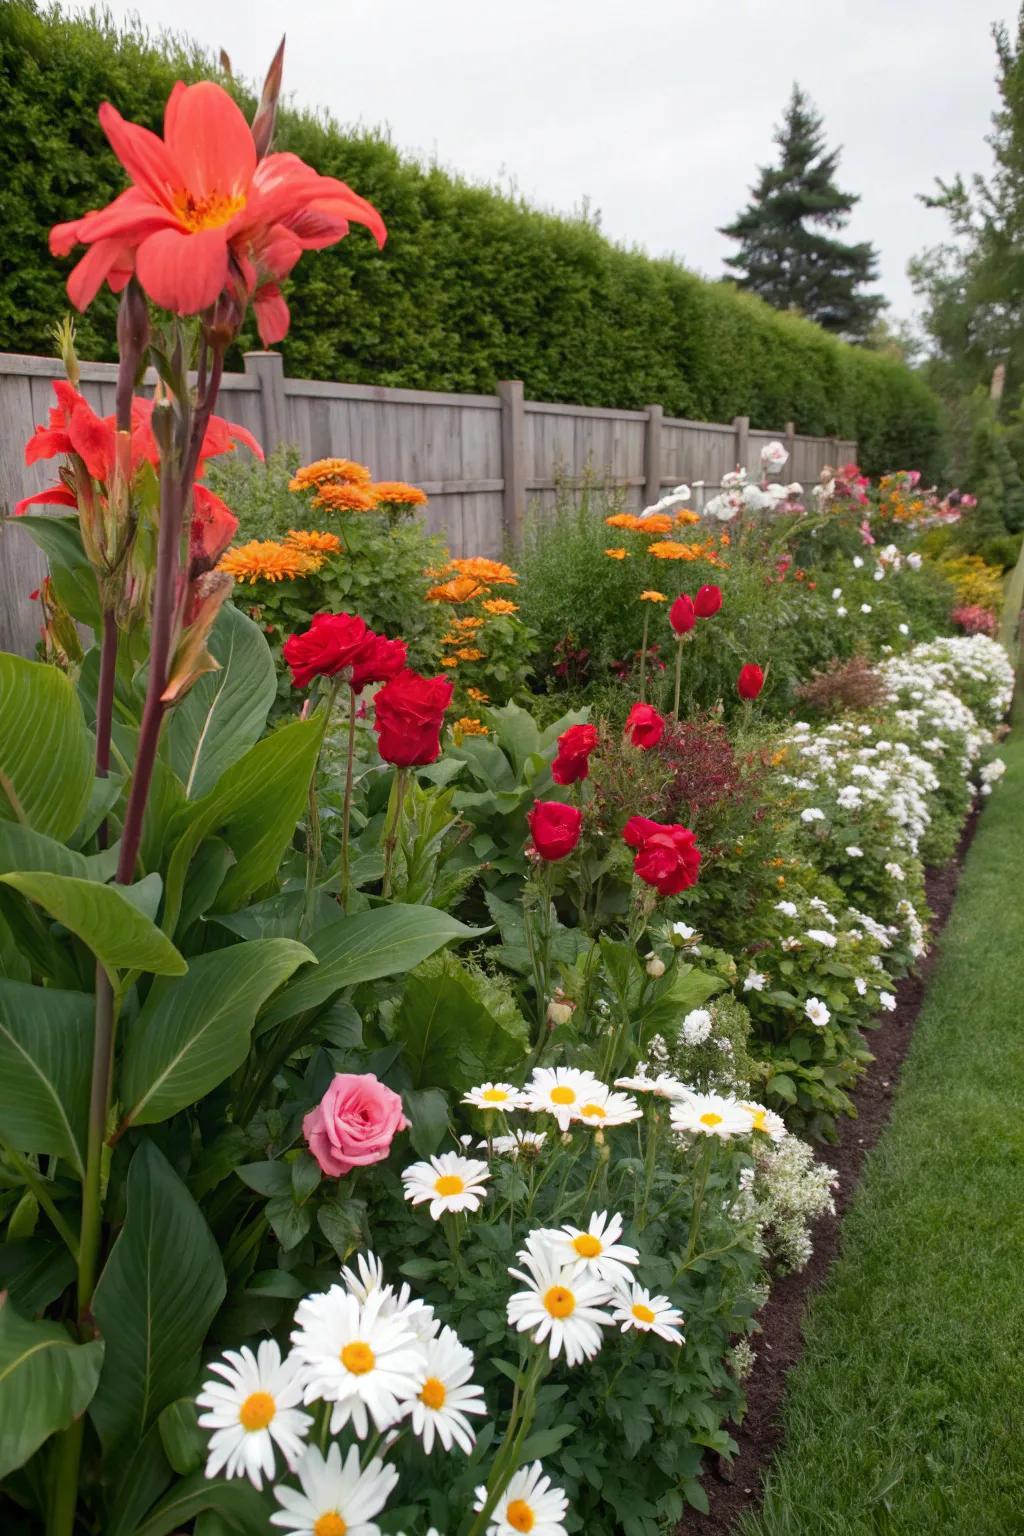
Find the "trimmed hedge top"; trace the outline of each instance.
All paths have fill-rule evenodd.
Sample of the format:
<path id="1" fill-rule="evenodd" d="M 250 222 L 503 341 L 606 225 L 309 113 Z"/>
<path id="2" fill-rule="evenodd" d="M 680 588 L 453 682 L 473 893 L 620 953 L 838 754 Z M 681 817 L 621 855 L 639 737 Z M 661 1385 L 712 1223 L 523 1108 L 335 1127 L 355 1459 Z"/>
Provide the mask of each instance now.
<path id="1" fill-rule="evenodd" d="M 282 111 L 276 147 L 295 151 L 322 172 L 345 180 L 380 209 L 390 230 L 381 254 L 367 232 L 357 228 L 341 244 L 303 259 L 287 289 L 294 322 L 282 349 L 289 375 L 452 391 L 492 392 L 498 378 L 522 378 L 530 398 L 633 409 L 660 400 L 668 413 L 715 422 L 747 414 L 753 425 L 779 429 L 792 418 L 800 432 L 857 439 L 866 471 L 915 466 L 931 479 L 942 469 L 943 429 L 939 402 L 921 379 L 892 359 L 840 343 L 812 324 L 723 285 L 706 282 L 676 263 L 618 247 L 586 223 L 545 212 L 405 159 L 382 137 L 347 131 L 314 114 Z M 51 225 L 111 200 L 125 181 L 98 125 L 95 108 L 107 97 L 130 119 L 160 131 L 164 101 L 175 79 L 215 75 L 250 109 L 253 100 L 197 48 L 115 27 L 108 17 L 73 18 L 24 0 L 0 6 L 0 124 L 7 170 L 0 192 L 5 248 L 0 275 L 0 343 L 8 350 L 48 353 L 50 328 L 68 305 L 62 283 L 72 263 L 51 260 L 46 239 Z M 78 323 L 80 356 L 114 358 L 116 300 L 106 291 Z M 258 345 L 254 330 L 241 338 L 240 347 Z"/>

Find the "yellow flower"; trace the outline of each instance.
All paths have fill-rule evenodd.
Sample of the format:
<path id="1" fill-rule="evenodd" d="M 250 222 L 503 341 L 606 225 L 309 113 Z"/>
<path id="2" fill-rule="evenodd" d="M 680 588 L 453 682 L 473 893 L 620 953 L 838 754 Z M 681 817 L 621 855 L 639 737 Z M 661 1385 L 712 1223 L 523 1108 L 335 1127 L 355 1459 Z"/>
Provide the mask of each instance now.
<path id="1" fill-rule="evenodd" d="M 604 552 L 607 557 L 616 560 L 623 560 L 627 558 L 627 551 L 623 548 L 606 548 Z"/>
<path id="2" fill-rule="evenodd" d="M 289 489 L 294 492 L 339 482 L 362 486 L 369 485 L 371 478 L 370 470 L 364 465 L 342 458 L 326 458 L 299 469 L 289 484 Z"/>
<path id="3" fill-rule="evenodd" d="M 350 483 L 329 483 L 321 486 L 311 504 L 315 508 L 339 512 L 363 512 L 373 510 L 376 505 L 376 498 L 372 488 Z"/>
<path id="4" fill-rule="evenodd" d="M 217 568 L 230 574 L 237 580 L 254 584 L 258 581 L 279 582 L 315 572 L 322 566 L 325 557 L 321 554 L 312 554 L 279 542 L 254 540 L 226 551 Z"/>
<path id="5" fill-rule="evenodd" d="M 288 546 L 313 554 L 332 554 L 341 551 L 341 542 L 336 534 L 314 530 L 302 530 L 290 529 L 285 541 Z"/>
<path id="6" fill-rule="evenodd" d="M 490 703 L 490 698 L 488 694 L 482 690 L 476 687 L 469 687 L 466 691 L 469 698 L 475 702 L 482 705 L 486 705 Z"/>
<path id="7" fill-rule="evenodd" d="M 375 482 L 369 488 L 374 494 L 378 504 L 384 504 L 406 506 L 416 506 L 425 505 L 428 499 L 425 492 L 421 489 L 403 482 Z"/>
<path id="8" fill-rule="evenodd" d="M 506 599 L 496 598 L 484 602 L 482 606 L 485 611 L 496 616 L 513 614 L 519 611 L 519 606 Z"/>
<path id="9" fill-rule="evenodd" d="M 643 591 L 640 595 L 640 600 L 657 603 L 667 601 L 666 595 L 653 589 Z"/>
<path id="10" fill-rule="evenodd" d="M 483 659 L 485 654 L 483 651 L 475 647 L 466 647 L 456 652 L 457 659 L 462 662 L 471 662 Z"/>

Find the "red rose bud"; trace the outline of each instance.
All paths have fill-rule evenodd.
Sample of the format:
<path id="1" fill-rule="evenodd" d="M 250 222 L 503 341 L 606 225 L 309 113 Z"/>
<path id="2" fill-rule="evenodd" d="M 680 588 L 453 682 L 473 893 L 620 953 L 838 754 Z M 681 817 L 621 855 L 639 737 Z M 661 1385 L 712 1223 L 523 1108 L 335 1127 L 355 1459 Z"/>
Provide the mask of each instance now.
<path id="1" fill-rule="evenodd" d="M 547 861 L 557 861 L 571 853 L 579 841 L 582 823 L 582 812 L 575 807 L 561 802 L 549 801 L 536 801 L 527 817 L 535 848 L 540 857 Z"/>
<path id="2" fill-rule="evenodd" d="M 442 676 L 426 678 L 407 668 L 385 684 L 374 697 L 374 729 L 378 737 L 378 749 L 382 758 L 398 767 L 421 766 L 434 762 L 440 754 L 440 736 L 445 714 L 453 694 L 455 684 Z"/>
<path id="3" fill-rule="evenodd" d="M 554 782 L 563 785 L 569 785 L 586 778 L 589 773 L 589 754 L 597 747 L 598 735 L 597 728 L 589 724 L 580 724 L 571 727 L 559 737 L 557 754 L 552 764 L 551 772 Z"/>
<path id="4" fill-rule="evenodd" d="M 764 682 L 764 675 L 762 670 L 758 665 L 750 663 L 743 666 L 739 674 L 737 682 L 737 690 L 741 698 L 748 701 L 756 700 L 762 690 Z"/>
<path id="5" fill-rule="evenodd" d="M 678 824 L 663 824 L 641 816 L 632 816 L 623 828 L 623 837 L 626 843 L 635 850 L 634 873 L 646 883 L 654 887 L 664 896 L 677 894 L 695 884 L 698 878 L 701 856 L 692 831 Z"/>
<path id="6" fill-rule="evenodd" d="M 712 617 L 721 609 L 723 600 L 721 590 L 717 585 L 711 584 L 702 586 L 699 590 L 693 605 L 697 617 L 704 619 Z"/>
<path id="7" fill-rule="evenodd" d="M 682 594 L 672 603 L 669 613 L 669 622 L 676 635 L 681 637 L 693 630 L 696 622 L 696 612 L 694 603 L 688 594 Z"/>
<path id="8" fill-rule="evenodd" d="M 632 707 L 626 720 L 625 731 L 633 745 L 643 750 L 649 750 L 659 743 L 665 731 L 665 720 L 650 704 L 638 703 Z"/>

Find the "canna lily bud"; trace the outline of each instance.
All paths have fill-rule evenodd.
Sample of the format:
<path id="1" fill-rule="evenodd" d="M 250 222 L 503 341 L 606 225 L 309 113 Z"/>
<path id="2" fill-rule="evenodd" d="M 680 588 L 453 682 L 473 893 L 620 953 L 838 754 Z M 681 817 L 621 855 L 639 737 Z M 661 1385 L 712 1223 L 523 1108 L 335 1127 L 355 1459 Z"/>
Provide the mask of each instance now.
<path id="1" fill-rule="evenodd" d="M 281 88 L 285 45 L 286 40 L 283 36 L 266 76 L 259 105 L 252 122 L 251 129 L 258 159 L 264 158 L 268 152 L 273 136 L 277 106 Z"/>

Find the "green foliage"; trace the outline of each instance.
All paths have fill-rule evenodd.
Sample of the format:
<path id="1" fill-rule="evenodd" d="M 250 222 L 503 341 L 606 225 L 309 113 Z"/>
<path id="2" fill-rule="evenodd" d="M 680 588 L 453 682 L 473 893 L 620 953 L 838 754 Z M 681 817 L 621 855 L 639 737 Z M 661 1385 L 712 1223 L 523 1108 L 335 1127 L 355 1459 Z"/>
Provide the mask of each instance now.
<path id="1" fill-rule="evenodd" d="M 83 1413 L 93 1395 L 103 1359 L 104 1345 L 101 1339 L 78 1345 L 62 1324 L 22 1319 L 6 1296 L 0 1303 L 0 1479 L 23 1464 L 52 1433 L 65 1428 Z"/>
<path id="2" fill-rule="evenodd" d="M 677 264 L 612 245 L 587 221 L 555 216 L 403 159 L 387 140 L 307 113 L 281 112 L 277 148 L 297 153 L 323 173 L 339 176 L 380 208 L 391 233 L 383 254 L 364 230 L 301 263 L 288 287 L 294 322 L 282 349 L 290 375 L 459 391 L 492 391 L 498 378 L 521 377 L 532 398 L 639 408 L 656 399 L 671 413 L 715 422 L 746 414 L 754 424 L 776 427 L 793 418 L 802 432 L 857 438 L 861 462 L 871 471 L 913 458 L 929 474 L 936 474 L 943 451 L 938 403 L 923 382 L 894 360 L 847 347 L 800 317 L 776 313 L 754 297 L 703 281 Z M 155 44 L 137 29 L 119 33 L 110 19 L 39 12 L 31 0 L 16 0 L 0 9 L 0 66 L 6 86 L 0 112 L 8 169 L 0 204 L 10 249 L 25 253 L 0 276 L 0 325 L 8 348 L 47 352 L 50 326 L 67 305 L 61 282 L 68 264 L 49 260 L 45 242 L 50 226 L 110 201 L 122 187 L 121 171 L 95 120 L 98 101 L 110 98 L 126 117 L 158 131 L 167 94 L 175 79 L 218 74 L 213 61 L 181 42 Z M 115 299 L 105 292 L 78 325 L 81 355 L 103 359 L 113 356 Z M 253 98 L 222 77 L 251 111 Z M 256 343 L 251 327 L 239 344 Z"/>

